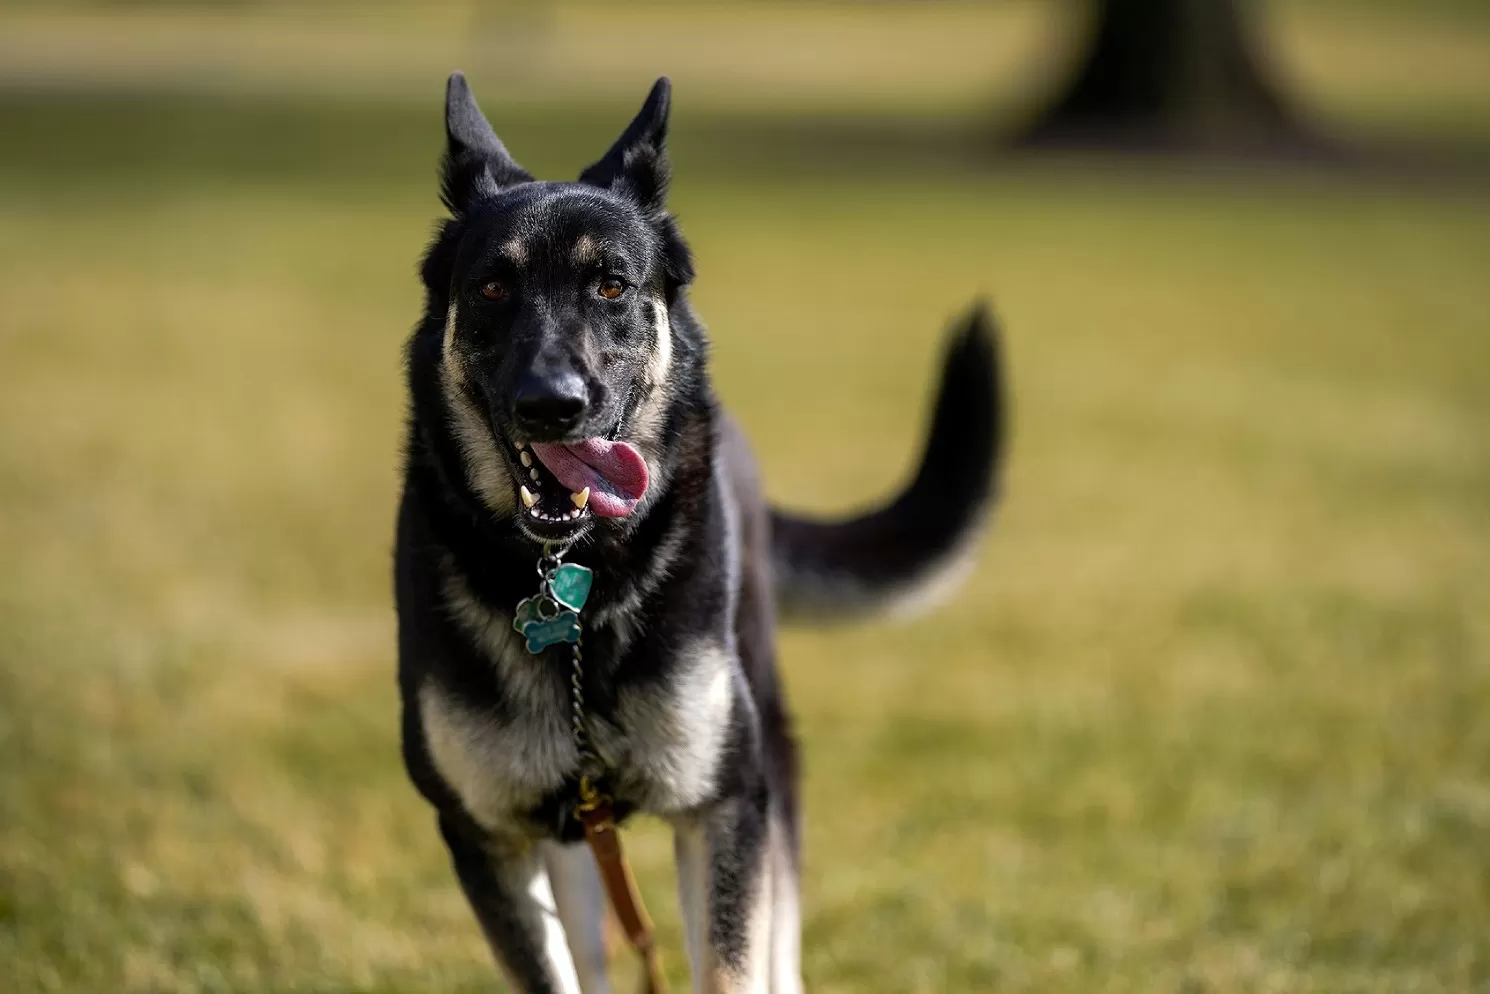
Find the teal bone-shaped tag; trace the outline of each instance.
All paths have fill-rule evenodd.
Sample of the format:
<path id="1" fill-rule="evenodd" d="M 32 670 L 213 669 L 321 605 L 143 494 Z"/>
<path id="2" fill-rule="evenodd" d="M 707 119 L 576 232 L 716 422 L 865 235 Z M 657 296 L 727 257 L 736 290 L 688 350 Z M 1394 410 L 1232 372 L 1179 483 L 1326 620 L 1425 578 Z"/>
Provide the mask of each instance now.
<path id="1" fill-rule="evenodd" d="M 593 582 L 593 571 L 583 566 L 570 563 L 561 563 L 552 572 L 548 581 L 548 589 L 554 599 L 564 606 L 578 612 L 582 610 L 590 593 Z"/>
<path id="2" fill-rule="evenodd" d="M 562 642 L 575 643 L 579 641 L 581 632 L 577 614 L 572 611 L 562 611 L 553 618 L 528 621 L 523 627 L 522 632 L 527 638 L 526 649 L 531 653 L 536 654 L 548 647 Z"/>

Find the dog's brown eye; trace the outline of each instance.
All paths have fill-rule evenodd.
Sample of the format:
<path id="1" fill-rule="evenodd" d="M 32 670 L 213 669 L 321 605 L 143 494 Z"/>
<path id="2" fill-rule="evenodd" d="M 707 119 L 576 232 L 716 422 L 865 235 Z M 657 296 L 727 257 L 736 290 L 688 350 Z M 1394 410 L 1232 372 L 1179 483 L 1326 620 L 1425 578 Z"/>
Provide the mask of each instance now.
<path id="1" fill-rule="evenodd" d="M 498 281 L 490 281 L 483 284 L 480 288 L 480 293 L 485 299 L 493 301 L 501 301 L 507 299 L 509 293 L 506 286 L 502 283 Z"/>
<path id="2" fill-rule="evenodd" d="M 614 300 L 620 297 L 626 289 L 625 283 L 620 279 L 613 277 L 608 277 L 600 281 L 598 292 L 604 299 Z"/>

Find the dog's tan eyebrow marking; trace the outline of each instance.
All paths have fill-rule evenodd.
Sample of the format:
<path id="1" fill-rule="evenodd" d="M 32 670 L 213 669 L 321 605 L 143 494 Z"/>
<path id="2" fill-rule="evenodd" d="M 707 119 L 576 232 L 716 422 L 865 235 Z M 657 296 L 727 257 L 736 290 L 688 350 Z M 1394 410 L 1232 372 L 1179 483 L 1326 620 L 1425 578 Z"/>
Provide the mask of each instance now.
<path id="1" fill-rule="evenodd" d="M 600 258 L 602 246 L 591 236 L 583 233 L 575 242 L 571 251 L 571 259 L 573 263 L 578 264 L 593 263 Z"/>
<path id="2" fill-rule="evenodd" d="M 500 251 L 503 256 L 514 264 L 520 265 L 526 262 L 528 254 L 527 248 L 521 240 L 514 238 L 504 243 L 501 247 Z"/>

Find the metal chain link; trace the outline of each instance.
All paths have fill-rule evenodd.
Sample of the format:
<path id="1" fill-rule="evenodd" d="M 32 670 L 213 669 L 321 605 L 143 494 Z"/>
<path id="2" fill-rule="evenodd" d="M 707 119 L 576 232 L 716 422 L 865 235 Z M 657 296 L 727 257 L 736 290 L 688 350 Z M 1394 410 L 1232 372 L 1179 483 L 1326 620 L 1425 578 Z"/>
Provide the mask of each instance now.
<path id="1" fill-rule="evenodd" d="M 585 718 L 585 705 L 583 691 L 583 640 L 582 635 L 572 648 L 571 685 L 571 724 L 576 744 L 586 773 L 597 774 L 603 770 L 604 762 L 596 751 L 587 728 Z"/>
<path id="2" fill-rule="evenodd" d="M 583 686 L 584 670 L 582 625 L 581 635 L 572 648 L 570 683 L 571 699 L 571 727 L 576 747 L 581 760 L 581 791 L 583 803 L 591 803 L 597 796 L 592 781 L 604 772 L 605 764 L 595 747 L 586 724 Z M 554 572 L 561 563 L 568 547 L 561 547 L 556 551 L 547 543 L 537 565 L 543 591 L 547 591 Z"/>

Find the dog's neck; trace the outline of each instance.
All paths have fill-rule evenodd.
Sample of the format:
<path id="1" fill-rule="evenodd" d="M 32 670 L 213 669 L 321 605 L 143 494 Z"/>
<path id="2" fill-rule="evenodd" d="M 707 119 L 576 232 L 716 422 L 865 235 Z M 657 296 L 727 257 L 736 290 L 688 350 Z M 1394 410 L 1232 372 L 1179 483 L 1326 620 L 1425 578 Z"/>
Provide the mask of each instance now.
<path id="1" fill-rule="evenodd" d="M 658 490 L 629 518 L 597 521 L 588 534 L 564 550 L 564 558 L 594 570 L 593 610 L 602 611 L 621 602 L 653 570 L 656 558 L 684 541 L 698 519 L 699 504 L 707 499 L 713 472 L 713 439 L 716 417 L 713 398 L 705 382 L 695 396 L 676 401 L 653 475 Z M 478 599 L 494 610 L 507 611 L 536 588 L 535 566 L 546 549 L 520 530 L 512 513 L 491 510 L 471 487 L 457 452 L 442 451 L 433 433 L 419 430 L 421 415 L 440 417 L 439 411 L 417 412 L 410 432 L 408 471 L 419 495 L 416 511 L 425 518 L 429 533 Z"/>

